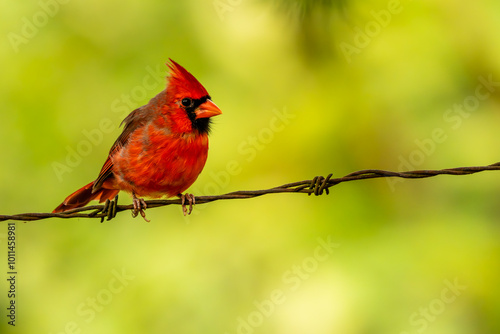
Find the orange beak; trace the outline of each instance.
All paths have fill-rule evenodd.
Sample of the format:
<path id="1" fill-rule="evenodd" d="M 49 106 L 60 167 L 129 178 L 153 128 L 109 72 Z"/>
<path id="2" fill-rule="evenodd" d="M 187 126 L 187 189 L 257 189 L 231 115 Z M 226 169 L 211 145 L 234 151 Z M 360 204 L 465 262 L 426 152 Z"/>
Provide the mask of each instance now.
<path id="1" fill-rule="evenodd" d="M 214 116 L 216 116 L 222 114 L 221 110 L 219 109 L 215 103 L 213 103 L 209 98 L 207 101 L 202 104 L 195 110 L 196 118 L 197 119 L 204 118 L 208 118 Z"/>

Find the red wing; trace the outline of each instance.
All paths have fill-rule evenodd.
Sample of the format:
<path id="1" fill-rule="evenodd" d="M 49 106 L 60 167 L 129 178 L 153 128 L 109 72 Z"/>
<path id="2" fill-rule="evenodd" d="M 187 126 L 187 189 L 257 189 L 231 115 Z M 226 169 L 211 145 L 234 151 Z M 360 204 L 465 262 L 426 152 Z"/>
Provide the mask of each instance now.
<path id="1" fill-rule="evenodd" d="M 108 157 L 101 170 L 97 178 L 94 182 L 92 190 L 94 192 L 101 188 L 102 185 L 105 180 L 112 175 L 112 169 L 113 165 L 112 161 L 110 157 L 127 144 L 131 134 L 139 127 L 146 123 L 145 120 L 146 120 L 145 115 L 146 111 L 143 106 L 133 111 L 124 119 L 120 125 L 124 124 L 124 129 L 111 148 L 109 152 Z"/>

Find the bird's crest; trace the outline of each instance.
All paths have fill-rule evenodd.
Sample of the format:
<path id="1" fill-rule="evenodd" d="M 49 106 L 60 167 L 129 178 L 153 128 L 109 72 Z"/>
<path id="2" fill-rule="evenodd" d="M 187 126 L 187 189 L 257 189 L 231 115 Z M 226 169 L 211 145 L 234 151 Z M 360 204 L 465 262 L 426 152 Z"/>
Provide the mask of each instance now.
<path id="1" fill-rule="evenodd" d="M 183 67 L 171 59 L 169 59 L 171 63 L 167 63 L 170 70 L 169 84 L 166 90 L 174 95 L 178 95 L 190 97 L 194 99 L 198 99 L 209 95 L 207 91 L 197 79 Z"/>

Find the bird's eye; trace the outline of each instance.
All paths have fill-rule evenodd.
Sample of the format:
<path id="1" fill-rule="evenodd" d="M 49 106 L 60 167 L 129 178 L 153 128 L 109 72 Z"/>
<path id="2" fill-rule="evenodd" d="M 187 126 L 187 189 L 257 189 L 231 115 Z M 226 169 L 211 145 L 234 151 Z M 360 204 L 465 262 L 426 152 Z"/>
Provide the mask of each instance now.
<path id="1" fill-rule="evenodd" d="M 194 104 L 193 103 L 192 99 L 188 98 L 183 98 L 181 102 L 181 104 L 185 107 L 190 107 Z"/>

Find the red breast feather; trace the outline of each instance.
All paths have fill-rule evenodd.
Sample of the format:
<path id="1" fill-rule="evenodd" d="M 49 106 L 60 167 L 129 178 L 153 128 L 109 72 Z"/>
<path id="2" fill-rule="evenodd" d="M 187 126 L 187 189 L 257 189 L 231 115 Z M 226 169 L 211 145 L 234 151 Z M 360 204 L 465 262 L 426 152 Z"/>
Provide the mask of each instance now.
<path id="1" fill-rule="evenodd" d="M 170 197 L 180 194 L 191 186 L 201 172 L 206 162 L 208 150 L 208 137 L 191 135 L 181 136 L 166 133 L 159 130 L 153 123 L 135 134 L 129 144 L 112 157 L 114 178 L 114 187 L 136 193 L 138 196 L 160 197 L 166 194 Z"/>

